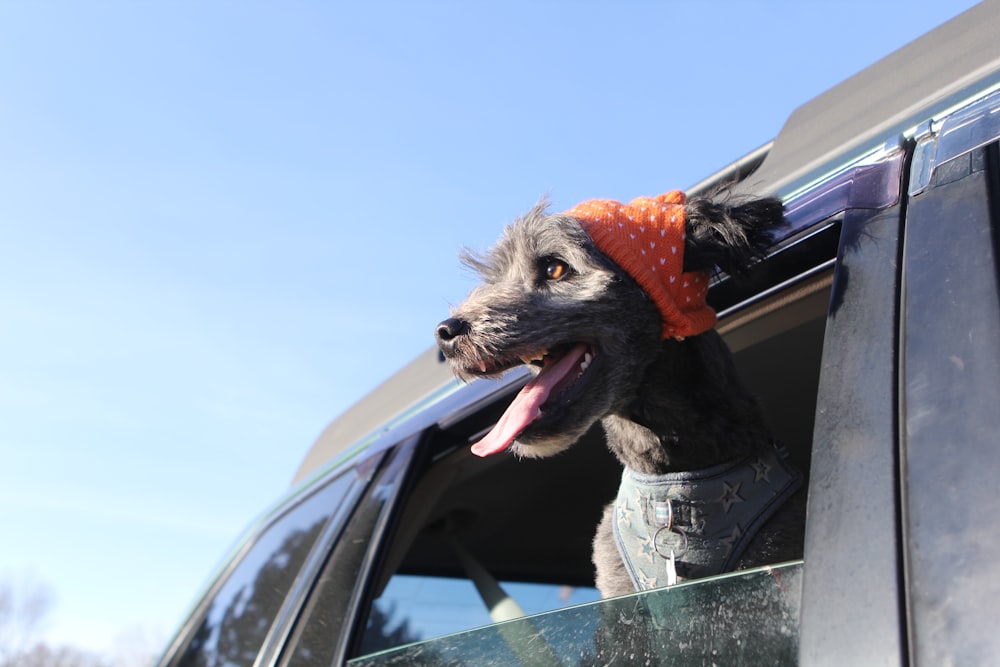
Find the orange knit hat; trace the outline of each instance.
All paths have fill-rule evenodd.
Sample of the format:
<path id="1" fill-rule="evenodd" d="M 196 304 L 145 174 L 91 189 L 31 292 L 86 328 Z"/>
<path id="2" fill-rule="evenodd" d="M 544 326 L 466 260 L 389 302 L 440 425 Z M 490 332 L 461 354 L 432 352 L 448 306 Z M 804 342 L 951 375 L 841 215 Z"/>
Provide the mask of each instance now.
<path id="1" fill-rule="evenodd" d="M 710 271 L 683 272 L 685 229 L 684 192 L 672 191 L 653 198 L 642 197 L 625 204 L 611 200 L 590 200 L 577 205 L 565 213 L 578 219 L 600 250 L 607 255 L 633 277 L 654 301 L 662 314 L 663 323 L 662 338 L 694 336 L 712 328 L 716 321 L 716 313 L 706 302 L 710 276 Z"/>

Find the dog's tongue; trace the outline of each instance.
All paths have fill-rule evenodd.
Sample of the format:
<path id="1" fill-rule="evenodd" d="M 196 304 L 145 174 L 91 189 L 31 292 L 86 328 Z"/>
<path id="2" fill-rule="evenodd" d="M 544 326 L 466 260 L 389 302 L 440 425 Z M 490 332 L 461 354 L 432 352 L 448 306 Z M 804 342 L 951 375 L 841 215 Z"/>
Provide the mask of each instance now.
<path id="1" fill-rule="evenodd" d="M 483 457 L 498 453 L 507 449 L 519 433 L 539 415 L 539 409 L 546 401 L 557 384 L 579 368 L 579 364 L 587 350 L 586 344 L 579 344 L 557 361 L 544 367 L 539 374 L 522 389 L 491 431 L 482 439 L 472 446 L 472 454 Z"/>

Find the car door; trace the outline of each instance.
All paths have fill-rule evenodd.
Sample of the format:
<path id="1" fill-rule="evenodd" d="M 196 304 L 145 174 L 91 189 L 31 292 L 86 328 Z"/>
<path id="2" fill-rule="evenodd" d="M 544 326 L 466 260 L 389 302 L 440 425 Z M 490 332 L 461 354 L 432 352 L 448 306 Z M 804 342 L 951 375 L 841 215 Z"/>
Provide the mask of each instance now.
<path id="1" fill-rule="evenodd" d="M 999 98 L 995 94 L 928 123 L 900 144 L 910 162 L 905 193 L 896 205 L 869 215 L 859 211 L 846 214 L 827 328 L 813 453 L 803 589 L 800 658 L 801 664 L 988 664 L 1000 652 L 995 609 L 1000 573 L 995 556 L 1000 540 L 994 517 L 994 487 L 1000 468 L 1000 410 L 1000 304 L 997 256 Z"/>
<path id="2" fill-rule="evenodd" d="M 997 603 L 1000 593 L 1000 530 L 997 526 L 997 481 L 1000 477 L 1000 290 L 998 286 L 998 244 L 1000 193 L 1000 95 L 993 95 L 926 128 L 920 139 L 906 218 L 903 259 L 900 394 L 903 561 L 909 651 L 913 665 L 990 664 L 1000 654 Z"/>

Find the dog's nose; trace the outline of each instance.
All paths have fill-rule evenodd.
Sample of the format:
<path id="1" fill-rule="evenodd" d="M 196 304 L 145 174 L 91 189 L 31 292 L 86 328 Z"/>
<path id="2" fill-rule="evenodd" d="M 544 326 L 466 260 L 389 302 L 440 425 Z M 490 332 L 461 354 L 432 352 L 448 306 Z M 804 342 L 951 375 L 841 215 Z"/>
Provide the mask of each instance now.
<path id="1" fill-rule="evenodd" d="M 441 322 L 436 329 L 436 337 L 439 344 L 449 342 L 460 336 L 467 334 L 469 330 L 469 325 L 467 321 L 452 317 Z"/>

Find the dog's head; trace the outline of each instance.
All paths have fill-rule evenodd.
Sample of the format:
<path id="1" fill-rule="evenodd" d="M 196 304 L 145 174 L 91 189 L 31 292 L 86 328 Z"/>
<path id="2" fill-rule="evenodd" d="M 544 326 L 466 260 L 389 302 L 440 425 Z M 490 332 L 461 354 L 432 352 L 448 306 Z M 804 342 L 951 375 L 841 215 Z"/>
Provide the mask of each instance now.
<path id="1" fill-rule="evenodd" d="M 669 205 L 664 203 L 665 220 L 630 220 L 631 206 L 610 202 L 588 202 L 565 213 L 547 214 L 544 201 L 504 230 L 501 240 L 482 257 L 468 252 L 462 259 L 480 274 L 481 283 L 436 329 L 438 345 L 456 373 L 462 378 L 495 377 L 518 365 L 528 364 L 537 374 L 516 397 L 493 430 L 472 449 L 482 457 L 508 449 L 525 457 L 546 457 L 568 448 L 600 418 L 624 410 L 637 395 L 647 368 L 665 346 L 713 327 L 715 315 L 704 302 L 711 270 L 719 268 L 731 273 L 745 269 L 768 247 L 772 230 L 782 223 L 782 207 L 778 199 L 755 200 L 736 207 L 703 199 L 685 203 L 681 194 L 671 192 Z"/>

